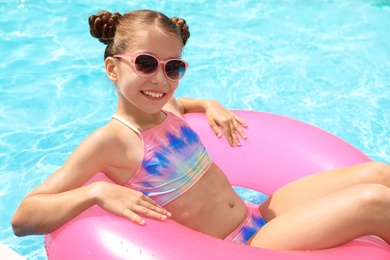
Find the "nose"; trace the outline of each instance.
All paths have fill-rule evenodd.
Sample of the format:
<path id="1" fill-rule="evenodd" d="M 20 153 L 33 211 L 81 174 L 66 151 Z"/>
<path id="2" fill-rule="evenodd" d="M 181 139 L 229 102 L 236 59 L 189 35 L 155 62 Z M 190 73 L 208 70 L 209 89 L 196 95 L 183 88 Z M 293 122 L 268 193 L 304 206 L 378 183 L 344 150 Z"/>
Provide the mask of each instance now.
<path id="1" fill-rule="evenodd" d="M 164 65 L 163 63 L 159 63 L 159 64 L 156 71 L 153 76 L 153 80 L 157 83 L 166 82 L 168 79 L 165 74 L 164 70 L 165 68 L 164 69 Z"/>

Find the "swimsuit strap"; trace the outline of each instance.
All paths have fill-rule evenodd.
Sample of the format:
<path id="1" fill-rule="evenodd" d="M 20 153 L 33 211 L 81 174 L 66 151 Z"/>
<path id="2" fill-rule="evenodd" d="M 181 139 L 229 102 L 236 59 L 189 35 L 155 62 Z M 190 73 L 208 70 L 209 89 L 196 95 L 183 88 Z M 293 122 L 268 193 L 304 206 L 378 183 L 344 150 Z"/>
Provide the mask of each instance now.
<path id="1" fill-rule="evenodd" d="M 116 114 L 113 114 L 112 117 L 113 118 L 119 121 L 130 128 L 132 130 L 138 134 L 139 135 L 140 135 L 140 131 L 134 126 L 129 122 L 122 117 Z"/>

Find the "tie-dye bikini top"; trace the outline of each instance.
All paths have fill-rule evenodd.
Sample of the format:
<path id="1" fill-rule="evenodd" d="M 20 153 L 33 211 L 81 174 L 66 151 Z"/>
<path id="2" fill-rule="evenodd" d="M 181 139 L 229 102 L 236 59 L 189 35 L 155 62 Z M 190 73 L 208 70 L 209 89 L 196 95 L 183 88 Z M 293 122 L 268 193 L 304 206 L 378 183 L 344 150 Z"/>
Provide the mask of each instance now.
<path id="1" fill-rule="evenodd" d="M 134 175 L 124 186 L 140 191 L 151 198 L 160 205 L 164 206 L 189 190 L 207 171 L 212 163 L 212 161 L 204 146 L 201 142 L 198 135 L 191 129 L 185 120 L 167 111 L 163 111 L 167 115 L 164 121 L 160 124 L 148 130 L 141 132 L 131 124 L 121 117 L 115 114 L 112 117 L 123 123 L 137 133 L 142 140 L 144 151 L 143 161 Z"/>

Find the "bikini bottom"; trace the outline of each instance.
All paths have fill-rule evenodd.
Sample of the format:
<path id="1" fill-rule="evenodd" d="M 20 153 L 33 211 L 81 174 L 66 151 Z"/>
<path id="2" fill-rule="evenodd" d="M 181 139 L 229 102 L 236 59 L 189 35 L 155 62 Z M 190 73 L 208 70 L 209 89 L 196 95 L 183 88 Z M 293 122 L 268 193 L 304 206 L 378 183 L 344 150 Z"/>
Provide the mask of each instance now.
<path id="1" fill-rule="evenodd" d="M 259 205 L 249 202 L 245 202 L 247 206 L 248 209 L 246 217 L 242 223 L 230 234 L 223 240 L 237 243 L 244 244 L 263 226 L 267 223 L 266 222 L 262 216 L 259 210 Z"/>

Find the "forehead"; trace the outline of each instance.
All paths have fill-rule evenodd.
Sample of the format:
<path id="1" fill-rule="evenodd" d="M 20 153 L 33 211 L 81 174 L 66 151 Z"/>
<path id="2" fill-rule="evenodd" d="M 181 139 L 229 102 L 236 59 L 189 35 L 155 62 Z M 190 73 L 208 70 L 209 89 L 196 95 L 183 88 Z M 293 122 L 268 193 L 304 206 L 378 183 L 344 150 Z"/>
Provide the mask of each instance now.
<path id="1" fill-rule="evenodd" d="M 182 41 L 178 36 L 173 34 L 167 33 L 157 29 L 150 30 L 138 30 L 136 40 L 132 43 L 130 48 L 128 52 L 133 54 L 143 52 L 152 54 L 156 56 L 161 59 L 166 59 L 174 57 L 181 57 L 182 49 L 183 46 Z"/>

